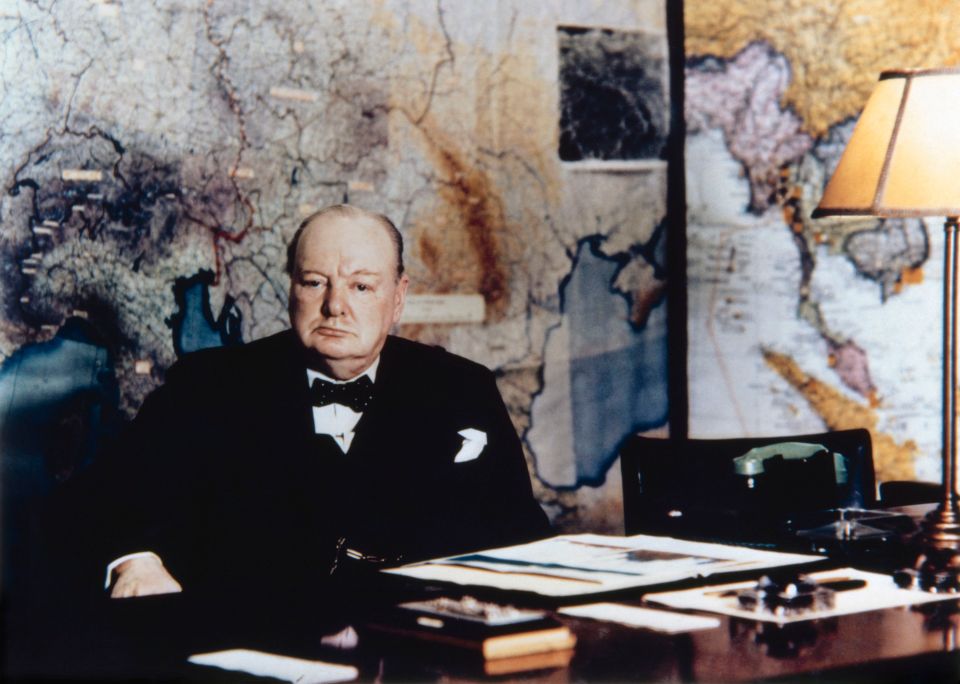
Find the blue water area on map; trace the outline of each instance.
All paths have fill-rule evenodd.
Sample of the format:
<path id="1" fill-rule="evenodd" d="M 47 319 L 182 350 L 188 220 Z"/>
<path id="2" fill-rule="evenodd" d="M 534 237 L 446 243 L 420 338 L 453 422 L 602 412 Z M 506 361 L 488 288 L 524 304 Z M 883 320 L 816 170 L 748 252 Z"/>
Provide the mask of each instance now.
<path id="1" fill-rule="evenodd" d="M 184 314 L 179 330 L 174 333 L 178 340 L 180 349 L 186 352 L 222 345 L 220 332 L 213 322 L 210 314 L 209 297 L 207 286 L 201 283 L 197 283 L 185 290 L 184 297 L 185 301 Z"/>
<path id="2" fill-rule="evenodd" d="M 13 353 L 0 367 L 0 496 L 3 512 L 3 566 L 5 583 L 15 582 L 15 569 L 27 552 L 28 538 L 47 495 L 60 483 L 69 479 L 91 462 L 99 448 L 119 427 L 119 394 L 113 371 L 113 361 L 106 345 L 88 321 L 77 317 L 67 320 L 52 340 L 24 346 Z"/>
<path id="3" fill-rule="evenodd" d="M 209 287 L 214 283 L 213 272 L 206 270 L 202 270 L 195 275 L 185 278 L 178 278 L 174 285 L 174 293 L 179 311 L 168 321 L 173 333 L 174 348 L 178 356 L 205 348 L 233 345 L 242 343 L 241 329 L 242 315 L 229 294 L 225 299 L 222 311 L 218 317 L 214 318 L 210 303 Z"/>
<path id="4" fill-rule="evenodd" d="M 663 303 L 654 308 L 644 326 L 639 329 L 629 321 L 630 303 L 628 297 L 611 285 L 622 267 L 621 260 L 608 257 L 599 251 L 599 239 L 581 241 L 574 268 L 561 290 L 563 322 L 569 333 L 571 403 L 577 484 L 596 486 L 602 483 L 623 439 L 632 433 L 664 425 L 668 417 L 666 312 Z"/>

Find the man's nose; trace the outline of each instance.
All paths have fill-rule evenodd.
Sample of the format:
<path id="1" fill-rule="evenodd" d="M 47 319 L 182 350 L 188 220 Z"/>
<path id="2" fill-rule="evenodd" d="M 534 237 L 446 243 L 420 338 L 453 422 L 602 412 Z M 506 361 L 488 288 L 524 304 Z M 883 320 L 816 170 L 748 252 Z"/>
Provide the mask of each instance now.
<path id="1" fill-rule="evenodd" d="M 325 295 L 322 303 L 323 315 L 330 317 L 337 317 L 342 315 L 345 309 L 344 294 L 342 286 L 330 284 L 326 289 Z"/>

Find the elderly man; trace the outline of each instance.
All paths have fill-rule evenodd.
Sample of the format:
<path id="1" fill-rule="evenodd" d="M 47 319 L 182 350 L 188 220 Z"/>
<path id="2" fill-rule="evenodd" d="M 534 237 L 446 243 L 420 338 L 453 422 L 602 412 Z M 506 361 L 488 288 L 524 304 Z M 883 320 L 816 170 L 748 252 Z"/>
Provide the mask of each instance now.
<path id="1" fill-rule="evenodd" d="M 377 567 L 490 546 L 521 542 L 549 534 L 549 525 L 532 492 L 520 444 L 489 369 L 442 350 L 388 335 L 403 310 L 408 281 L 403 271 L 401 235 L 387 217 L 340 204 L 317 212 L 302 223 L 288 249 L 291 330 L 241 346 L 202 351 L 182 358 L 170 371 L 166 383 L 146 400 L 120 452 L 125 471 L 121 498 L 112 511 L 124 523 L 122 533 L 110 537 L 108 584 L 113 598 L 177 592 L 246 596 L 266 591 L 307 597 L 331 575 L 343 577 L 358 567 Z"/>

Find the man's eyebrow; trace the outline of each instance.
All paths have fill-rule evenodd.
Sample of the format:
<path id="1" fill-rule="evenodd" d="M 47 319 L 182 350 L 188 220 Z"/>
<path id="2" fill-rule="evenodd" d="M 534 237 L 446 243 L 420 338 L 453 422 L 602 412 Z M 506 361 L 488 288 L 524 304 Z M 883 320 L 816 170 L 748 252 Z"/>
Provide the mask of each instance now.
<path id="1" fill-rule="evenodd" d="M 380 278 L 384 275 L 379 271 L 363 268 L 346 273 L 346 276 L 351 277 L 359 276 L 370 277 L 375 277 Z M 297 273 L 300 275 L 317 275 L 322 277 L 326 277 L 323 271 L 307 267 L 303 267 L 298 269 Z"/>

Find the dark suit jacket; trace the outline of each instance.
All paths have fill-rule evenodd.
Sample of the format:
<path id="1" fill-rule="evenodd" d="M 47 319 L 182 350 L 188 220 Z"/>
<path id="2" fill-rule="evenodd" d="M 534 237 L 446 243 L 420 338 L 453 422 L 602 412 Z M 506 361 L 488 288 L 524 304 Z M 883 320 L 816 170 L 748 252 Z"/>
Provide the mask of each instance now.
<path id="1" fill-rule="evenodd" d="M 362 416 L 349 452 L 345 455 L 329 436 L 315 434 L 305 372 L 306 357 L 294 333 L 287 331 L 243 346 L 202 351 L 185 357 L 170 369 L 166 383 L 146 400 L 118 454 L 119 480 L 108 492 L 115 534 L 110 534 L 103 563 L 128 552 L 155 550 L 188 593 L 262 594 L 266 592 L 307 596 L 323 585 L 337 559 L 338 545 L 400 562 L 525 541 L 550 534 L 547 519 L 533 497 L 521 446 L 489 369 L 445 351 L 395 337 L 387 338 L 377 373 L 374 400 Z M 463 439 L 457 432 L 467 427 L 485 432 L 488 442 L 477 460 L 454 463 Z"/>

